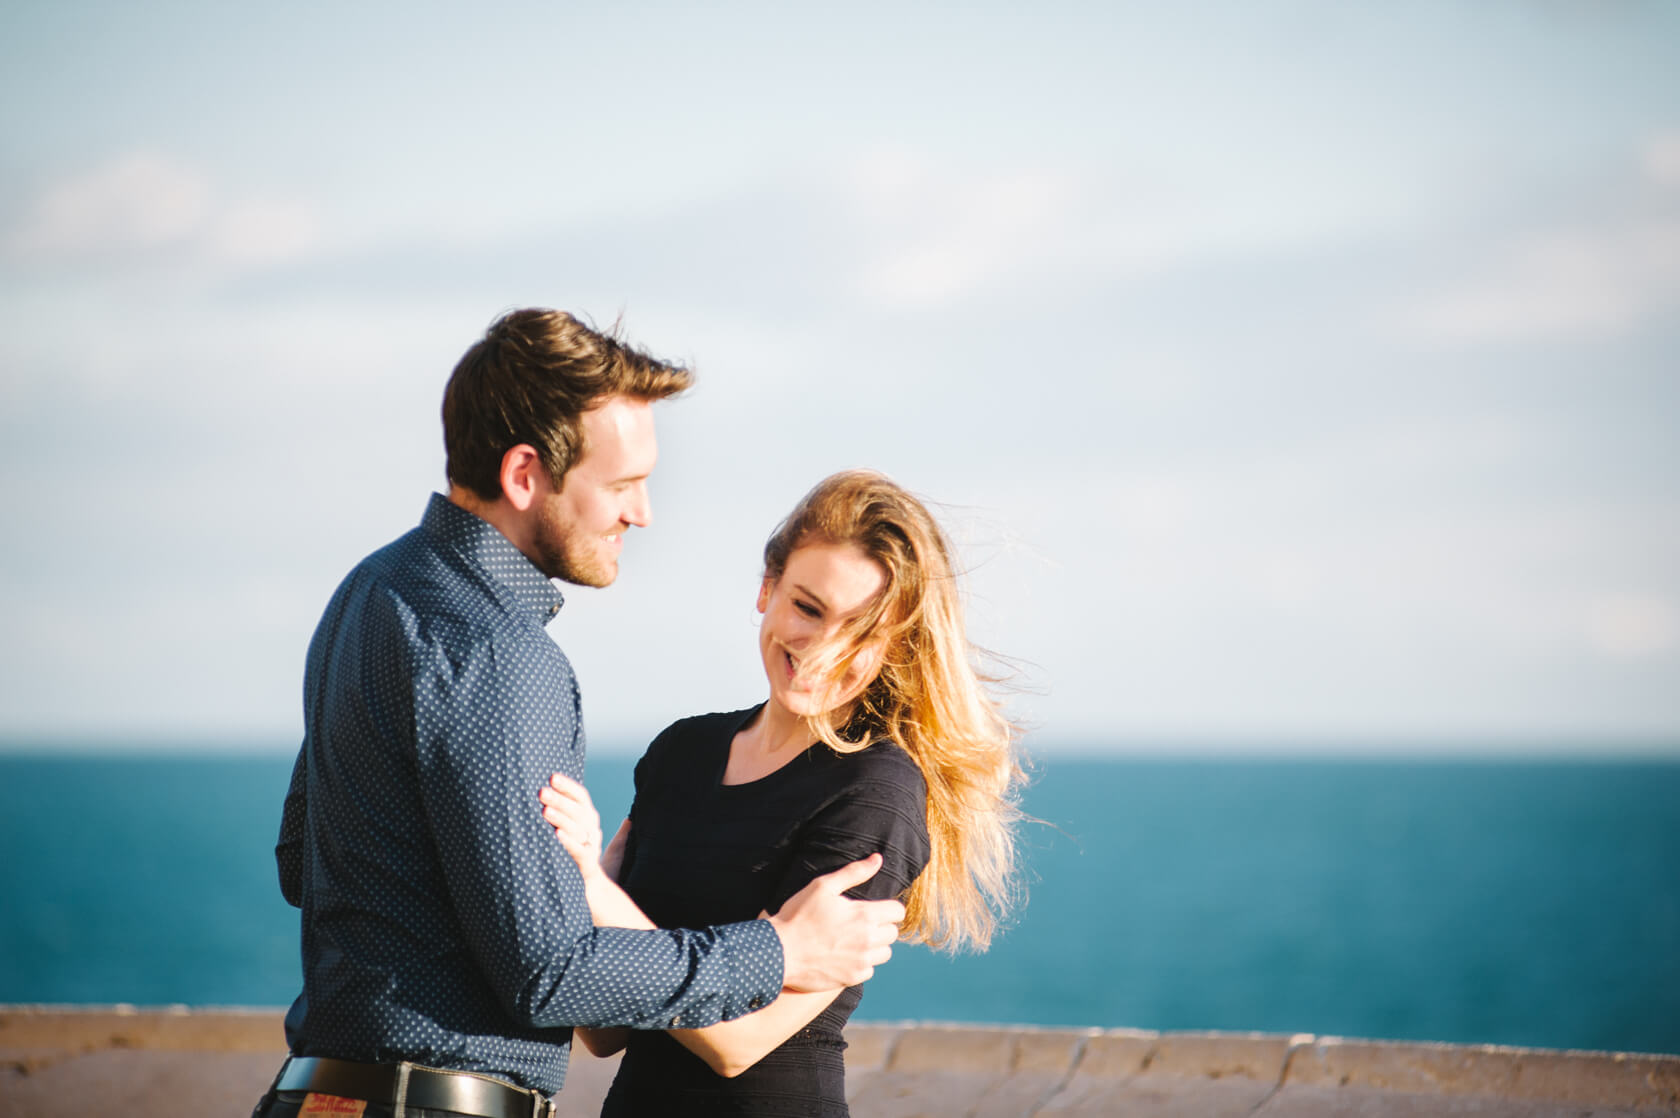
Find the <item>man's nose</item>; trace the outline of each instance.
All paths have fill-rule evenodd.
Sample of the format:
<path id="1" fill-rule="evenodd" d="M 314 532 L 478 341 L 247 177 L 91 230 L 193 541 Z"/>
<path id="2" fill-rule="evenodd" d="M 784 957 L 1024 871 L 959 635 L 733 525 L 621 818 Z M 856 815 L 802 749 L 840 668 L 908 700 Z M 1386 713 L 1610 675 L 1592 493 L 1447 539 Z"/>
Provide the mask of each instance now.
<path id="1" fill-rule="evenodd" d="M 638 483 L 631 491 L 623 516 L 626 523 L 639 527 L 648 527 L 652 522 L 651 502 L 645 483 Z"/>

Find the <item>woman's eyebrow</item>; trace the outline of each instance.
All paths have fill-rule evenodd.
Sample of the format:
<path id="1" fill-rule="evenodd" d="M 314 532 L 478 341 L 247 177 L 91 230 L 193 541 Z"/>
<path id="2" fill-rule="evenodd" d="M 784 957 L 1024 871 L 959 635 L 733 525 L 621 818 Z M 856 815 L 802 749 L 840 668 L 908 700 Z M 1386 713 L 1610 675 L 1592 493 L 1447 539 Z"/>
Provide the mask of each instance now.
<path id="1" fill-rule="evenodd" d="M 829 608 L 826 602 L 817 594 L 813 592 L 803 584 L 795 583 L 793 588 L 811 599 L 821 608 L 825 610 Z"/>

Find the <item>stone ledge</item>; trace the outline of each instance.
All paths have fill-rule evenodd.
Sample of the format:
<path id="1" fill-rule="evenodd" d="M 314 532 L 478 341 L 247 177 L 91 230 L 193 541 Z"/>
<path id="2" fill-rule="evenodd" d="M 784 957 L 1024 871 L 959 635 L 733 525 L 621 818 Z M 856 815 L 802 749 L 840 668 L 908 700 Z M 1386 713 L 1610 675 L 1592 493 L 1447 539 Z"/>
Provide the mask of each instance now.
<path id="1" fill-rule="evenodd" d="M 140 1009 L 123 1005 L 104 1007 L 0 1006 L 0 1054 L 27 1049 L 62 1055 L 107 1048 L 182 1051 L 267 1052 L 284 1049 L 282 1014 L 268 1009 L 194 1009 L 184 1006 Z"/>
<path id="2" fill-rule="evenodd" d="M 852 1025 L 848 1030 L 848 1089 L 855 1118 L 893 1118 L 955 1114 L 1002 1118 L 1126 1113 L 1273 1118 L 1350 1114 L 1395 1117 L 1405 1115 L 1680 1115 L 1680 1056 L 1350 1040 L 1329 1037 L 902 1023 Z M 266 1087 L 284 1054 L 282 1015 L 275 1010 L 0 1006 L 0 1118 L 119 1112 L 137 1116 L 172 1113 L 243 1113 Z M 560 1098 L 562 1115 L 594 1115 L 617 1063 L 578 1055 Z"/>
<path id="3" fill-rule="evenodd" d="M 1445 1095 L 1477 1095 L 1526 1100 L 1680 1109 L 1680 1057 L 1672 1056 L 1413 1043 L 1399 1044 L 1317 1037 L 1292 1052 L 1286 1078 L 1290 1084 L 1321 1087 L 1357 1087 Z"/>

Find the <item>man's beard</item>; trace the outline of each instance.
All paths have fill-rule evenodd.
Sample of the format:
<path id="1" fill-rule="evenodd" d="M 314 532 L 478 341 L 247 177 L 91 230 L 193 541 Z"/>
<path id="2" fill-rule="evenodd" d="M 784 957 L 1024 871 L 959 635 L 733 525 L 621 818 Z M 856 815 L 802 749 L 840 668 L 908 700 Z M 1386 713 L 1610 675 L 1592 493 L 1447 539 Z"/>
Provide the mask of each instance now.
<path id="1" fill-rule="evenodd" d="M 533 543 L 536 554 L 533 558 L 544 574 L 571 584 L 592 587 L 606 587 L 616 579 L 617 564 L 601 545 L 599 537 L 578 530 L 554 516 L 550 508 L 544 507 L 539 514 Z"/>

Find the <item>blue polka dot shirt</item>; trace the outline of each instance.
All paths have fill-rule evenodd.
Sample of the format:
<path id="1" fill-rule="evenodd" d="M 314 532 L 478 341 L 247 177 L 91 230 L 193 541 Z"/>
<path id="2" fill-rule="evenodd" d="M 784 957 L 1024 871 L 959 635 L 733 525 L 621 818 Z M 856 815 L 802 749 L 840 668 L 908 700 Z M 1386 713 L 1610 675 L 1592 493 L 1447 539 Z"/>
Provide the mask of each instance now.
<path id="1" fill-rule="evenodd" d="M 583 779 L 585 745 L 578 684 L 566 656 L 544 630 L 563 604 L 557 587 L 490 524 L 434 493 L 420 526 L 367 558 L 339 585 L 310 643 L 305 678 L 305 734 L 287 797 L 277 852 L 282 891 L 302 912 L 303 991 L 285 1018 L 292 1053 L 373 1062 L 402 1061 L 496 1075 L 550 1095 L 562 1086 L 573 1026 L 698 1027 L 739 1016 L 777 996 L 783 975 L 780 940 L 764 920 L 698 930 L 594 929 L 578 871 L 542 819 L 536 793 L 555 770 Z"/>

